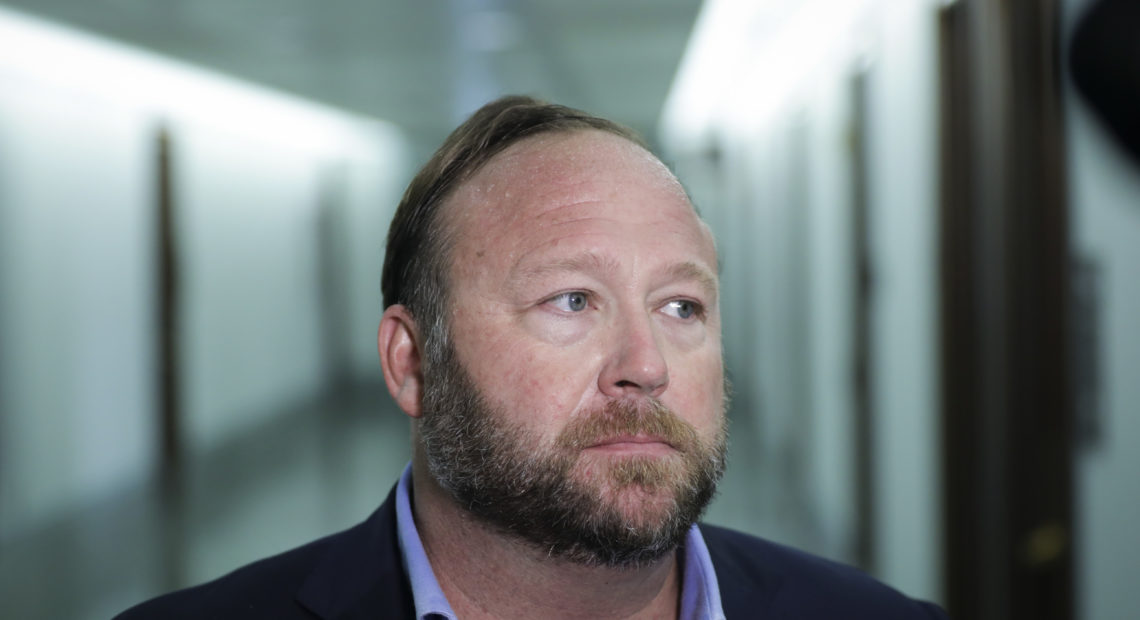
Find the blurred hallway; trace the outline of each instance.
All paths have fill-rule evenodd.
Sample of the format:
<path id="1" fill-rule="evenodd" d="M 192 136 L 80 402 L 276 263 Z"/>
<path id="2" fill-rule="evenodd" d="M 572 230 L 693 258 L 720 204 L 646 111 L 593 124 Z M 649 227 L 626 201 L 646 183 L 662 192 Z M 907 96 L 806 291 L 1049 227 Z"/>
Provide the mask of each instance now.
<path id="1" fill-rule="evenodd" d="M 166 497 L 157 481 L 102 499 L 21 537 L 0 554 L 0 593 L 6 618 L 104 619 L 147 597 L 217 577 L 242 565 L 360 522 L 378 506 L 410 457 L 407 420 L 392 404 L 386 393 L 369 388 L 340 398 L 276 413 L 270 422 L 228 441 L 225 445 L 187 460 L 182 490 Z"/>
<path id="2" fill-rule="evenodd" d="M 409 178 L 458 119 L 495 94 L 520 91 L 582 108 L 638 129 L 680 178 L 719 242 L 725 365 L 733 383 L 729 470 L 707 519 L 858 566 L 909 595 L 940 602 L 957 618 L 1134 620 L 1140 570 L 1140 384 L 1134 377 L 1140 362 L 1140 162 L 1128 158 L 1104 112 L 1076 90 L 1064 62 L 1077 21 L 1094 5 L 1125 6 L 1127 0 L 670 0 L 652 3 L 466 1 L 286 6 L 268 1 L 146 5 L 115 0 L 0 0 L 0 40 L 0 618 L 103 618 L 151 595 L 218 576 L 242 564 L 361 521 L 378 505 L 408 458 L 408 423 L 382 387 L 375 342 L 382 307 L 378 283 L 388 222 Z M 1116 47 L 1092 32 L 1091 77 L 1117 76 Z M 164 490 L 158 479 L 181 453 L 182 475 Z M 1124 87 L 1096 80 L 1094 90 L 1112 104 Z"/>

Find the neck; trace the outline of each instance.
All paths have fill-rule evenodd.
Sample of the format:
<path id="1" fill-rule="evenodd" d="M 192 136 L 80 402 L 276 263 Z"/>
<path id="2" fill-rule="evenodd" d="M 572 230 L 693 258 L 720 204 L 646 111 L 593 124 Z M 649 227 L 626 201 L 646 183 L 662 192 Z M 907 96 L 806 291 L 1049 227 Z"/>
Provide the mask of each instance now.
<path id="1" fill-rule="evenodd" d="M 507 537 L 484 524 L 462 509 L 432 478 L 421 455 L 413 459 L 413 502 L 416 524 L 434 572 L 447 599 L 458 616 L 465 619 L 515 617 L 570 618 L 674 618 L 678 616 L 681 576 L 676 552 L 657 561 L 637 568 L 592 567 L 553 557 L 527 543 Z"/>

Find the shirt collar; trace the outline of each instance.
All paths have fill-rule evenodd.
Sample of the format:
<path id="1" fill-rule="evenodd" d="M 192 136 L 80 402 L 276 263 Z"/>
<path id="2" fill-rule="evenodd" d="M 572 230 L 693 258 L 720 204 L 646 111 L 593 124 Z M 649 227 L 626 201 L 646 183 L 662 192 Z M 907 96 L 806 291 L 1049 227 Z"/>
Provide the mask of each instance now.
<path id="1" fill-rule="evenodd" d="M 680 616 L 684 620 L 725 620 L 725 615 L 722 608 L 718 582 L 708 549 L 697 525 L 695 524 L 689 528 L 684 545 L 684 556 Z"/>
<path id="2" fill-rule="evenodd" d="M 411 503 L 411 467 L 409 463 L 399 480 L 396 492 L 396 512 L 398 540 L 404 565 L 410 580 L 417 620 L 456 620 L 456 616 L 444 595 L 425 552 L 414 521 Z M 718 584 L 709 552 L 698 527 L 694 524 L 688 532 L 683 546 L 684 552 L 680 617 L 684 620 L 724 620 Z"/>
<path id="3" fill-rule="evenodd" d="M 441 589 L 422 544 L 413 516 L 411 504 L 411 467 L 410 462 L 405 468 L 398 482 L 396 493 L 396 507 L 397 535 L 404 565 L 410 580 L 417 620 L 456 620 L 456 616 Z"/>

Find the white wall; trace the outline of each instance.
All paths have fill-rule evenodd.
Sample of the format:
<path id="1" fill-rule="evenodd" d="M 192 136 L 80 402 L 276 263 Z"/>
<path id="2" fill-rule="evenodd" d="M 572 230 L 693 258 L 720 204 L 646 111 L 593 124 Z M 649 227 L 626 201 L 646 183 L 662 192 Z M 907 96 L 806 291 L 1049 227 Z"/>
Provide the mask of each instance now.
<path id="1" fill-rule="evenodd" d="M 871 71 L 870 108 L 871 243 L 874 274 L 874 406 L 876 421 L 874 440 L 877 521 L 875 527 L 877 572 L 888 582 L 907 592 L 938 600 L 941 591 L 940 462 L 939 438 L 938 301 L 937 181 L 939 140 L 937 133 L 938 105 L 936 4 L 922 1 L 891 2 L 881 15 Z"/>
<path id="2" fill-rule="evenodd" d="M 0 9 L 0 199 L 0 542 L 47 522 L 78 505 L 142 481 L 153 473 L 157 449 L 156 287 L 157 133 L 161 126 L 170 131 L 178 258 L 180 264 L 184 417 L 190 451 L 205 452 L 274 415 L 320 396 L 327 387 L 322 307 L 329 293 L 321 280 L 319 219 L 330 168 L 344 172 L 337 178 L 343 233 L 334 252 L 343 258 L 344 280 L 334 292 L 352 343 L 347 370 L 355 378 L 377 373 L 374 349 L 383 240 L 405 171 L 403 142 L 396 131 L 387 125 L 242 83 Z"/>
<path id="3" fill-rule="evenodd" d="M 184 400 L 188 435 L 194 446 L 214 446 L 231 433 L 243 431 L 289 404 L 303 401 L 320 391 L 322 379 L 316 220 L 319 197 L 318 168 L 303 145 L 274 144 L 270 149 L 263 141 L 247 140 L 207 128 L 179 125 L 174 128 L 175 193 L 184 314 L 181 339 L 185 369 Z"/>
<path id="4" fill-rule="evenodd" d="M 87 97 L 80 105 L 77 93 L 0 73 L 0 506 L 0 540 L 34 522 L 102 494 L 146 468 L 153 458 L 153 354 L 148 334 L 153 327 L 151 273 L 147 125 L 137 111 Z"/>
<path id="5" fill-rule="evenodd" d="M 855 512 L 854 464 L 854 385 L 852 379 L 852 362 L 854 358 L 853 321 L 856 294 L 853 227 L 854 182 L 851 156 L 853 113 L 849 85 L 837 80 L 820 83 L 812 92 L 807 110 L 812 122 L 809 147 L 812 161 L 808 220 L 810 264 L 808 317 L 812 327 L 810 380 L 814 402 L 810 444 L 817 448 L 810 472 L 810 488 L 815 490 L 812 500 L 824 549 L 850 560 L 853 556 Z"/>
<path id="6" fill-rule="evenodd" d="M 1140 163 L 1126 159 L 1069 83 L 1066 88 L 1069 191 L 1074 249 L 1078 256 L 1091 260 L 1100 269 L 1100 342 L 1096 343 L 1100 366 L 1100 440 L 1091 445 L 1079 445 L 1075 475 L 1076 491 L 1077 592 L 1079 617 L 1094 620 L 1123 620 L 1134 618 L 1140 605 L 1135 576 L 1140 575 L 1140 535 L 1135 527 L 1140 520 L 1140 385 L 1136 375 L 1140 365 L 1140 256 Z M 1064 2 L 1068 32 L 1078 11 L 1089 3 L 1078 0 Z"/>

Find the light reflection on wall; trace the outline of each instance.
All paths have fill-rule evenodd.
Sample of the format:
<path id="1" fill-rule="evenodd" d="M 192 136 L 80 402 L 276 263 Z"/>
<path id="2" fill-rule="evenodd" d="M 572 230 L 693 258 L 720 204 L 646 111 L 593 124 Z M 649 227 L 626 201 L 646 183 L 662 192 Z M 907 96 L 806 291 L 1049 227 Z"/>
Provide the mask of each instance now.
<path id="1" fill-rule="evenodd" d="M 280 410 L 285 403 L 315 398 L 326 388 L 329 354 L 325 298 L 331 295 L 345 334 L 339 355 L 348 375 L 375 376 L 373 340 L 380 303 L 376 279 L 386 226 L 407 169 L 401 134 L 388 124 L 273 91 L 0 9 L 0 292 L 0 500 L 0 543 L 85 503 L 146 479 L 155 472 L 156 451 L 157 137 L 162 130 L 170 139 L 181 297 L 184 429 L 189 451 L 203 451 Z M 331 288 L 321 267 L 322 252 L 334 254 L 343 280 Z M 334 232 L 320 230 L 330 208 L 336 211 Z"/>

